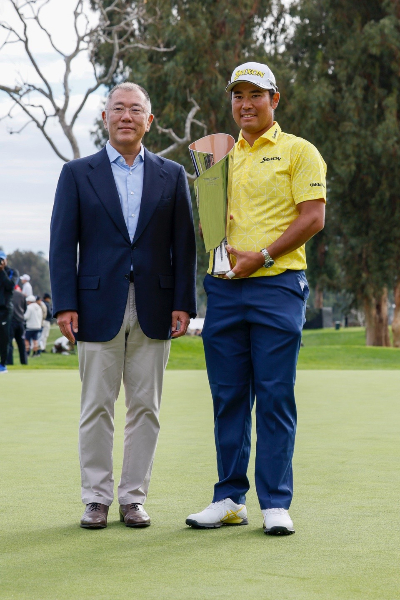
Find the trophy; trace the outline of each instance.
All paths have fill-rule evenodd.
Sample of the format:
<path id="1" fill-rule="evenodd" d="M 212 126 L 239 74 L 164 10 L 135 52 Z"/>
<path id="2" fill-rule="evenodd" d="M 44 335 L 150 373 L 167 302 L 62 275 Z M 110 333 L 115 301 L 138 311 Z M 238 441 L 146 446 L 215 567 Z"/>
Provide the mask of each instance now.
<path id="1" fill-rule="evenodd" d="M 235 140 L 231 135 L 219 133 L 206 136 L 190 144 L 189 150 L 197 177 L 194 183 L 197 204 L 206 252 L 213 251 L 213 264 L 212 271 L 213 275 L 225 274 L 231 270 L 231 266 L 226 246 L 228 183 L 229 165 L 233 155 L 230 151 L 234 148 Z"/>

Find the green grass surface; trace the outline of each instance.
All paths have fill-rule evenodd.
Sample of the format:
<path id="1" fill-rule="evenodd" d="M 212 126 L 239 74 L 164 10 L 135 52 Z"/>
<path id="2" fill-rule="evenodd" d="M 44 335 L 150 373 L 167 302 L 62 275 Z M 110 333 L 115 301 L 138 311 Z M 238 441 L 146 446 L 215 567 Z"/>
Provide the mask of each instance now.
<path id="1" fill-rule="evenodd" d="M 333 329 L 317 330 L 307 330 L 303 332 L 304 347 L 301 348 L 298 365 L 298 369 L 348 369 L 352 370 L 389 369 L 400 369 L 400 348 L 374 348 L 365 346 L 365 330 L 361 328 L 350 328 L 337 331 Z M 172 341 L 170 359 L 168 365 L 168 369 L 188 370 L 205 369 L 204 351 L 201 338 L 187 336 Z M 50 353 L 53 341 L 60 335 L 57 326 L 52 326 L 47 347 L 48 352 L 40 357 L 30 358 L 28 367 L 20 367 L 16 349 L 14 353 L 14 365 L 9 370 L 22 369 L 78 369 L 78 354 L 71 356 L 54 355 Z"/>
<path id="2" fill-rule="evenodd" d="M 291 510 L 297 533 L 284 539 L 265 536 L 253 484 L 254 453 L 250 462 L 251 489 L 248 495 L 249 526 L 206 531 L 191 530 L 183 524 L 188 513 L 202 509 L 209 503 L 216 474 L 211 402 L 205 373 L 201 371 L 167 371 L 161 417 L 162 426 L 147 506 L 153 525 L 143 530 L 128 529 L 119 523 L 116 503 L 111 508 L 108 529 L 91 531 L 78 528 L 81 513 L 77 437 L 80 385 L 77 371 L 30 371 L 13 371 L 0 377 L 1 420 L 0 425 L 1 461 L 0 600 L 124 600 L 129 597 L 144 600 L 236 600 L 398 600 L 400 596 L 399 566 L 400 562 L 398 492 L 400 486 L 399 403 L 400 373 L 395 371 L 302 371 L 298 373 L 297 392 L 299 423 L 294 465 L 295 495 Z M 116 407 L 115 466 L 116 482 L 120 473 L 124 408 L 122 397 Z"/>

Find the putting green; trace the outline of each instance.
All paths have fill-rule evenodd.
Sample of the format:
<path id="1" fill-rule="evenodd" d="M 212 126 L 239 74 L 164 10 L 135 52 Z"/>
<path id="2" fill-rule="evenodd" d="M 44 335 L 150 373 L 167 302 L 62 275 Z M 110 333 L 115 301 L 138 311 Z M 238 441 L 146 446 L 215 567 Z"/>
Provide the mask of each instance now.
<path id="1" fill-rule="evenodd" d="M 1 459 L 0 599 L 5 600 L 124 600 L 128 598 L 186 600 L 226 600 L 232 598 L 283 600 L 399 600 L 399 514 L 398 505 L 400 450 L 399 371 L 304 371 L 298 372 L 297 395 L 299 422 L 295 456 L 295 496 L 291 510 L 297 533 L 284 539 L 264 536 L 253 483 L 254 453 L 251 459 L 250 479 L 253 485 L 248 495 L 249 526 L 206 531 L 193 530 L 185 526 L 186 514 L 202 509 L 210 502 L 216 473 L 211 404 L 206 375 L 203 371 L 167 371 L 161 416 L 162 426 L 147 506 L 153 526 L 140 530 L 128 529 L 118 522 L 117 502 L 111 506 L 108 529 L 89 531 L 78 528 L 81 512 L 77 438 L 80 384 L 77 371 L 34 371 L 13 371 L 0 378 L 1 421 L 0 426 Z M 117 482 L 121 464 L 124 406 L 122 396 L 116 406 L 115 466 Z"/>

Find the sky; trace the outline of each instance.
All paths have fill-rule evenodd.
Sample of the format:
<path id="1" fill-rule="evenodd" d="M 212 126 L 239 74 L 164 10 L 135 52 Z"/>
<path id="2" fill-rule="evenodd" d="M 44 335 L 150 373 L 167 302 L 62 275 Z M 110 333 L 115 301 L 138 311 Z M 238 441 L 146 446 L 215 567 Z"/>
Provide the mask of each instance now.
<path id="1" fill-rule="evenodd" d="M 64 162 L 56 155 L 35 124 L 28 125 L 21 133 L 10 135 L 9 128 L 19 129 L 27 120 L 19 108 L 12 119 L 3 119 L 0 123 L 0 245 L 6 253 L 10 253 L 17 249 L 24 250 L 41 251 L 48 255 L 49 245 L 49 225 L 57 180 Z M 51 0 L 43 11 L 43 19 L 57 45 L 65 52 L 70 52 L 73 46 L 73 27 L 72 14 L 77 0 Z M 2 85 L 15 86 L 22 78 L 35 84 L 39 82 L 38 77 L 26 58 L 21 43 L 3 47 L 0 53 L 0 81 Z M 32 49 L 37 60 L 56 93 L 60 95 L 64 63 L 62 59 L 51 47 L 43 34 L 33 26 L 30 37 Z M 96 119 L 100 116 L 102 106 L 107 90 L 103 87 L 90 97 L 74 128 L 83 157 L 97 151 L 90 134 Z M 87 56 L 81 55 L 72 62 L 71 104 L 77 106 L 86 88 L 95 81 Z M 9 0 L 0 0 L 0 22 L 6 21 L 13 25 L 17 23 Z M 61 129 L 54 124 L 49 130 L 54 140 L 60 144 L 62 151 L 72 158 L 72 153 L 63 137 Z M 0 118 L 8 113 L 11 103 L 6 93 L 0 91 Z M 0 32 L 0 47 L 4 39 L 4 33 Z"/>

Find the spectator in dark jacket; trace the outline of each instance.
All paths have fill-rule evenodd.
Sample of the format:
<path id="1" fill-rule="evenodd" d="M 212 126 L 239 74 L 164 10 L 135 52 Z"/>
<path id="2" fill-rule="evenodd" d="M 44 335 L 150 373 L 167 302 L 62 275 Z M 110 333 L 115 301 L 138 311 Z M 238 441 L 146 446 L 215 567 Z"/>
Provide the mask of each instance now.
<path id="1" fill-rule="evenodd" d="M 20 362 L 23 365 L 29 364 L 28 363 L 25 345 L 25 324 L 24 315 L 27 308 L 25 295 L 20 290 L 14 289 L 12 297 L 13 309 L 13 313 L 11 323 L 10 332 L 9 349 L 8 353 L 7 364 L 13 365 L 13 340 L 15 338 L 19 352 Z"/>
<path id="2" fill-rule="evenodd" d="M 20 274 L 7 266 L 7 255 L 2 251 L 0 251 L 0 374 L 7 373 L 6 365 L 10 331 L 10 326 L 13 312 L 12 295 L 13 290 Z"/>

